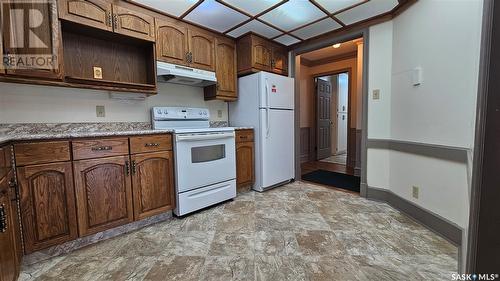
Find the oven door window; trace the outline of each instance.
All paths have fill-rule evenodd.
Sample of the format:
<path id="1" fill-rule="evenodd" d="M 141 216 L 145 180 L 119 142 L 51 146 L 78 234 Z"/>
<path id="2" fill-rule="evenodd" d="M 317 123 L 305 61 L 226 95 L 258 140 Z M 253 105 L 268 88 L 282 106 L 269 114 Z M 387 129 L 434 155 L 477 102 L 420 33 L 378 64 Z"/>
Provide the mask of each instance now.
<path id="1" fill-rule="evenodd" d="M 221 144 L 219 145 L 203 146 L 191 148 L 191 162 L 194 163 L 200 163 L 213 161 L 222 159 L 226 157 L 225 152 L 225 144 Z"/>

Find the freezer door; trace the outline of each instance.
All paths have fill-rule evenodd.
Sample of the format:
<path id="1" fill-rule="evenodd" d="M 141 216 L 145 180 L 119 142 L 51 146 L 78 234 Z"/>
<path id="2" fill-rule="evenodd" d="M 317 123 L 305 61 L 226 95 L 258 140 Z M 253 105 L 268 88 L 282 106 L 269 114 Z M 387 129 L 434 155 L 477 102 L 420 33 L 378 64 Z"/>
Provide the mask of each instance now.
<path id="1" fill-rule="evenodd" d="M 294 79 L 280 75 L 265 72 L 261 72 L 261 77 L 260 85 L 261 89 L 260 94 L 260 107 L 264 108 L 268 107 L 273 108 L 290 109 L 294 109 Z"/>
<path id="2" fill-rule="evenodd" d="M 258 188 L 266 188 L 291 179 L 294 177 L 294 110 L 283 110 L 261 109 L 260 112 L 261 116 L 260 137 L 261 150 L 260 153 L 260 182 Z"/>

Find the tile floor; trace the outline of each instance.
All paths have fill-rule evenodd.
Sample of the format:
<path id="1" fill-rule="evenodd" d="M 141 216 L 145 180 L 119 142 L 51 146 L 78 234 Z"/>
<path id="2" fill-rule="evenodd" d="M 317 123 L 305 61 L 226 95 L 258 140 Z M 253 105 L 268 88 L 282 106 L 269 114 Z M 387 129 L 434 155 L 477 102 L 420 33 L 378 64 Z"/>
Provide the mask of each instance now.
<path id="1" fill-rule="evenodd" d="M 356 195 L 302 182 L 297 182 L 263 193 L 248 192 L 239 196 L 233 201 L 211 208 L 182 219 L 175 219 L 144 228 L 135 232 L 108 240 L 44 262 L 23 268 L 21 280 L 213 280 L 219 281 L 236 280 L 378 280 L 450 280 L 452 273 L 457 271 L 457 248 L 386 204 L 366 200 Z"/>

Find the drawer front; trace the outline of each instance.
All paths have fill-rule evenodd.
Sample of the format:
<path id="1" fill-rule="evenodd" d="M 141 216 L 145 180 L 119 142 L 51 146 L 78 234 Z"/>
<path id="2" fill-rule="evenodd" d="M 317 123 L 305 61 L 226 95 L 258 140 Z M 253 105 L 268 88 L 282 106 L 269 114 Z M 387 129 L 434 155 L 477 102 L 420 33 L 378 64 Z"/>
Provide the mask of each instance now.
<path id="1" fill-rule="evenodd" d="M 73 141 L 73 159 L 76 160 L 96 158 L 115 156 L 125 155 L 129 155 L 129 149 L 128 138 L 113 138 L 109 139 L 103 139 L 83 140 Z"/>
<path id="2" fill-rule="evenodd" d="M 172 134 L 164 134 L 160 135 L 140 136 L 130 137 L 130 149 L 132 154 L 161 151 L 172 150 Z"/>
<path id="3" fill-rule="evenodd" d="M 247 129 L 243 130 L 236 130 L 236 143 L 243 142 L 247 142 L 254 141 L 254 133 L 252 129 Z"/>
<path id="4" fill-rule="evenodd" d="M 53 142 L 24 143 L 14 145 L 16 164 L 17 166 L 21 166 L 66 161 L 70 161 L 70 148 L 69 141 L 57 141 Z"/>

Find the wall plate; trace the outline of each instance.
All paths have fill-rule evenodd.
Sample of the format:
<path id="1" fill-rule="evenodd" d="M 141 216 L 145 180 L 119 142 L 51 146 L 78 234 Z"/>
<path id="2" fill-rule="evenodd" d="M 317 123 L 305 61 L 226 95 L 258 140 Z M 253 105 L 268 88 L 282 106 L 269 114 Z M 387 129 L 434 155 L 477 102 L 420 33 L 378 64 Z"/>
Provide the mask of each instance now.
<path id="1" fill-rule="evenodd" d="M 93 69 L 93 73 L 94 79 L 103 79 L 103 77 L 102 68 L 100 67 L 95 67 L 94 65 Z"/>

